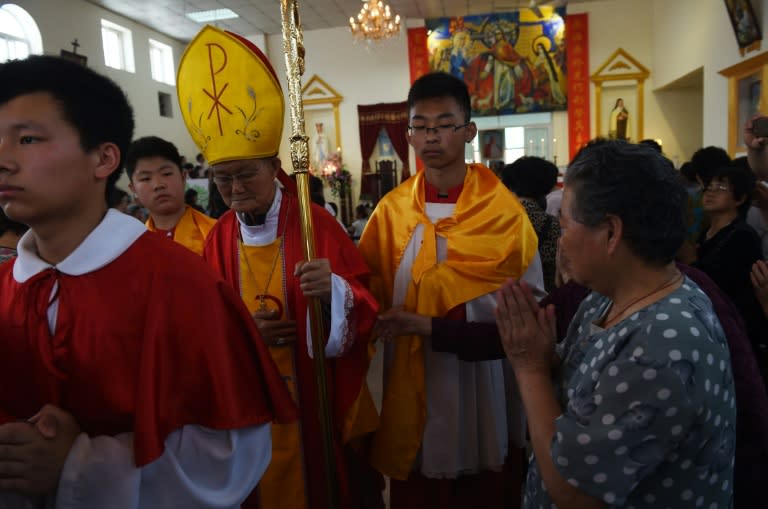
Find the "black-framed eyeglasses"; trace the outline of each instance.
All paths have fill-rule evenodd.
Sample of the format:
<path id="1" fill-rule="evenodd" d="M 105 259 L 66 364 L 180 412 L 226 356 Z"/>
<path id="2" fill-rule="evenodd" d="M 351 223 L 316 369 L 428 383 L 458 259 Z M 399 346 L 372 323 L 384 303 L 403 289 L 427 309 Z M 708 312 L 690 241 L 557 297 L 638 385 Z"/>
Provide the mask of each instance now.
<path id="1" fill-rule="evenodd" d="M 408 125 L 408 131 L 410 136 L 424 136 L 428 134 L 448 135 L 454 133 L 460 129 L 468 126 L 472 121 L 469 121 L 461 125 L 453 124 L 443 124 L 432 127 L 429 127 L 425 125 Z"/>

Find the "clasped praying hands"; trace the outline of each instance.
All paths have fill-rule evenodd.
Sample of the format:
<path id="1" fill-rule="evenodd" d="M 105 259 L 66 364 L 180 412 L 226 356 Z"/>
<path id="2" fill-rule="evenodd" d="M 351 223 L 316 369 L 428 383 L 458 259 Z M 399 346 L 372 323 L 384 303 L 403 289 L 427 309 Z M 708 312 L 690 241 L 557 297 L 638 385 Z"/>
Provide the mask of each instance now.
<path id="1" fill-rule="evenodd" d="M 541 308 L 532 293 L 530 286 L 525 281 L 509 280 L 503 284 L 497 295 L 496 320 L 504 350 L 515 371 L 536 371 L 549 373 L 551 369 L 556 335 L 556 322 L 554 312 L 554 306 L 550 305 L 545 308 Z"/>
<path id="2" fill-rule="evenodd" d="M 28 420 L 8 423 L 0 426 L 0 492 L 5 491 L 17 492 L 29 496 L 43 496 L 55 491 L 66 459 L 73 444 L 80 432 L 79 426 L 71 414 L 53 405 L 45 405 L 37 414 Z"/>

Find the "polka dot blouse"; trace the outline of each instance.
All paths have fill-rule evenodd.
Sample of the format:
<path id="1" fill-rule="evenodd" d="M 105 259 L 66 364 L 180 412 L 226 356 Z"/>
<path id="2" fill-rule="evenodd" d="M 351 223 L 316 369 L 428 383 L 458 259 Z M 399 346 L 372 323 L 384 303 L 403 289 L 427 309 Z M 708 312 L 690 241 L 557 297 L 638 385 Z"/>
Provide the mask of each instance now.
<path id="1" fill-rule="evenodd" d="M 563 360 L 557 387 L 564 412 L 556 421 L 556 433 L 552 443 L 552 460 L 568 483 L 612 506 L 628 508 L 727 508 L 731 506 L 732 492 L 736 409 L 730 359 L 723 331 L 707 296 L 687 277 L 676 291 L 606 330 L 596 326 L 609 307 L 610 299 L 593 292 L 582 303 L 558 352 Z M 536 458 L 532 457 L 526 485 L 525 508 L 550 509 L 556 507 L 549 498 L 537 465 Z"/>

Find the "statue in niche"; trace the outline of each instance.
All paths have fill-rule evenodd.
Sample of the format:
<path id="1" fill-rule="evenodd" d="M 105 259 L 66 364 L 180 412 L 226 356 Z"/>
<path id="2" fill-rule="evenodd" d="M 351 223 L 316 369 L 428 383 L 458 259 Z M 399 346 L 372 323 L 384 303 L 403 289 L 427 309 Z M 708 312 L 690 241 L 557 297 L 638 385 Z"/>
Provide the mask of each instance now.
<path id="1" fill-rule="evenodd" d="M 314 149 L 311 160 L 313 169 L 317 172 L 321 172 L 332 152 L 331 144 L 324 131 L 324 126 L 322 122 L 315 123 L 316 134 L 313 144 Z"/>
<path id="2" fill-rule="evenodd" d="M 609 130 L 609 139 L 629 140 L 629 114 L 626 108 L 625 108 L 623 99 L 619 98 L 616 102 L 615 106 L 610 115 Z"/>

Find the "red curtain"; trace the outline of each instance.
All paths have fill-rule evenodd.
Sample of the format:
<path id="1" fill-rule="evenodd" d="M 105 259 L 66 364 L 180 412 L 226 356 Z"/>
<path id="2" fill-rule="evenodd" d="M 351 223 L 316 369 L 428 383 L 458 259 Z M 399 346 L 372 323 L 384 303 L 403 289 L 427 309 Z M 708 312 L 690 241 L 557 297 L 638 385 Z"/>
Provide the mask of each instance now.
<path id="1" fill-rule="evenodd" d="M 408 123 L 408 110 L 406 101 L 398 103 L 382 103 L 371 105 L 358 105 L 359 125 L 362 161 L 363 161 L 363 174 L 371 172 L 369 159 L 372 155 L 380 132 L 382 128 L 386 130 L 394 149 L 403 164 L 402 173 L 402 180 L 410 177 L 408 145 L 406 137 L 406 131 Z"/>

